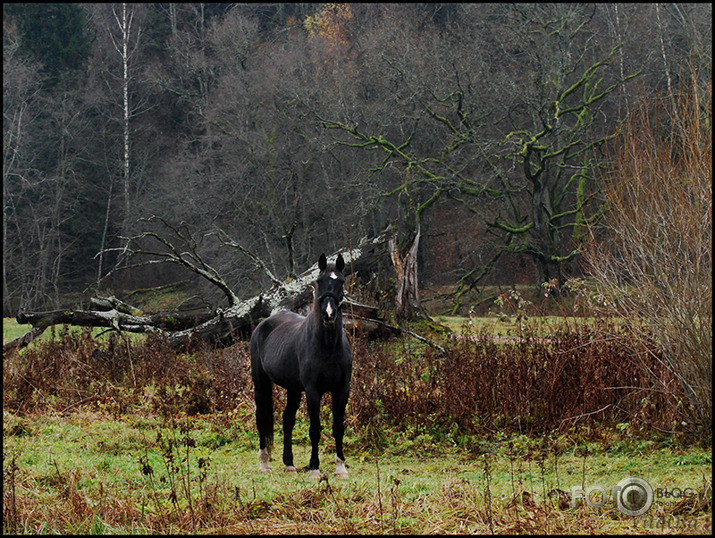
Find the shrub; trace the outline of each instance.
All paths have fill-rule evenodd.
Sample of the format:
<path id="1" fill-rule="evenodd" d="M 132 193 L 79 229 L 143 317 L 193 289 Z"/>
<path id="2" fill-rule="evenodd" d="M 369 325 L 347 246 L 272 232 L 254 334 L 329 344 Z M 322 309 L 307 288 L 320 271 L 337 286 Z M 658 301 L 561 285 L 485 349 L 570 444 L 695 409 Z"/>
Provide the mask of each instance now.
<path id="1" fill-rule="evenodd" d="M 712 433 L 712 139 L 711 82 L 698 83 L 698 76 L 694 72 L 691 86 L 675 101 L 647 103 L 633 111 L 620 136 L 614 141 L 612 171 L 605 179 L 606 212 L 602 228 L 593 230 L 584 255 L 611 312 L 630 320 L 630 331 L 625 335 L 624 342 L 637 342 L 639 346 L 655 350 L 663 366 L 677 378 L 691 410 L 689 421 L 697 424 L 706 432 Z M 643 360 L 651 362 L 651 357 L 643 356 Z"/>
<path id="2" fill-rule="evenodd" d="M 635 363 L 631 357 L 632 349 L 621 340 L 607 337 L 621 330 L 615 322 L 601 320 L 596 325 L 587 321 L 574 322 L 545 336 L 539 336 L 527 325 L 521 338 L 497 338 L 484 332 L 473 338 L 457 338 L 445 345 L 445 356 L 430 347 L 419 353 L 406 348 L 397 354 L 387 345 L 373 344 L 371 351 L 360 354 L 353 384 L 351 408 L 358 426 L 367 427 L 376 420 L 393 427 L 418 431 L 435 431 L 473 433 L 515 432 L 539 433 L 581 425 L 597 424 L 614 427 L 618 424 L 633 423 L 633 429 L 657 429 L 672 431 L 678 416 L 679 389 L 676 377 L 664 367 L 659 357 L 649 352 L 650 363 Z M 644 370 L 649 368 L 659 379 L 657 383 Z"/>
<path id="3" fill-rule="evenodd" d="M 233 409 L 241 395 L 252 389 L 250 378 L 247 343 L 240 343 L 229 349 L 212 350 L 207 348 L 192 354 L 180 353 L 170 347 L 163 338 L 152 336 L 141 342 L 133 342 L 115 334 L 105 341 L 94 340 L 89 331 L 70 332 L 63 329 L 57 337 L 45 342 L 39 342 L 19 353 L 14 354 L 5 360 L 3 371 L 3 408 L 21 413 L 51 409 L 62 412 L 84 405 L 101 405 L 103 409 L 123 413 L 132 408 L 158 412 L 163 415 L 182 413 L 191 414 L 216 412 Z"/>
<path id="4" fill-rule="evenodd" d="M 644 361 L 632 361 L 633 348 L 617 336 L 624 326 L 609 320 L 590 321 L 578 318 L 545 334 L 525 321 L 519 337 L 502 337 L 483 332 L 475 336 L 445 337 L 443 354 L 408 337 L 381 342 L 353 338 L 354 371 L 346 425 L 371 447 L 386 441 L 391 431 L 400 430 L 413 437 L 425 432 L 438 436 L 467 434 L 520 433 L 537 434 L 556 429 L 567 430 L 575 426 L 614 426 L 628 424 L 631 431 L 659 429 L 678 432 L 683 396 L 676 376 L 666 367 L 655 349 L 642 350 Z M 222 412 L 227 417 L 240 408 L 241 428 L 253 429 L 253 397 L 248 346 L 244 341 L 226 349 L 203 349 L 191 354 L 175 352 L 164 340 L 154 337 L 134 343 L 118 338 L 99 343 L 87 333 L 69 334 L 33 346 L 6 359 L 4 371 L 3 409 L 18 415 L 50 409 L 61 413 L 89 405 L 111 413 L 154 413 L 166 417 Z M 283 413 L 285 390 L 276 388 L 275 414 Z M 323 399 L 323 412 L 328 413 L 330 397 Z"/>

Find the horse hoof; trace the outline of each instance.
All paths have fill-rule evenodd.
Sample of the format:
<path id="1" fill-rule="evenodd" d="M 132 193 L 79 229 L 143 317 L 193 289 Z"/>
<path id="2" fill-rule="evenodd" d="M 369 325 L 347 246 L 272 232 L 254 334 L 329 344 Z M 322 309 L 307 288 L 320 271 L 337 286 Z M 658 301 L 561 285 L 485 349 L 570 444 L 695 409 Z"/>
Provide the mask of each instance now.
<path id="1" fill-rule="evenodd" d="M 335 471 L 335 476 L 339 478 L 348 478 L 348 474 L 345 463 L 345 460 L 340 458 L 336 453 L 335 458 L 335 462 L 336 466 Z"/>
<path id="2" fill-rule="evenodd" d="M 259 450 L 259 468 L 260 472 L 270 472 L 271 468 L 269 464 L 270 455 L 268 450 L 265 448 Z"/>
<path id="3" fill-rule="evenodd" d="M 284 472 L 289 473 L 296 474 L 297 472 L 297 471 L 296 467 L 292 466 L 285 466 L 284 471 Z"/>
<path id="4" fill-rule="evenodd" d="M 315 470 L 311 470 L 309 474 L 309 478 L 318 479 L 322 478 L 322 474 L 320 470 L 318 469 L 313 469 Z"/>

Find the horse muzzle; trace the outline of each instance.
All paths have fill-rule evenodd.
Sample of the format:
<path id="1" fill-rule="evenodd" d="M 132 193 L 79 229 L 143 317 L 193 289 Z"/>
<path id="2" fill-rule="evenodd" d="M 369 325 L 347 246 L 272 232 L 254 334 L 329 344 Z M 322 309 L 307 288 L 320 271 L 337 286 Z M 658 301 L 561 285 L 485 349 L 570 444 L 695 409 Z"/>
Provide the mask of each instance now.
<path id="1" fill-rule="evenodd" d="M 325 294 L 320 297 L 319 301 L 321 305 L 321 316 L 325 325 L 331 327 L 333 326 L 343 305 L 342 301 L 336 296 L 332 294 Z M 325 299 L 333 299 L 328 301 L 324 303 Z"/>

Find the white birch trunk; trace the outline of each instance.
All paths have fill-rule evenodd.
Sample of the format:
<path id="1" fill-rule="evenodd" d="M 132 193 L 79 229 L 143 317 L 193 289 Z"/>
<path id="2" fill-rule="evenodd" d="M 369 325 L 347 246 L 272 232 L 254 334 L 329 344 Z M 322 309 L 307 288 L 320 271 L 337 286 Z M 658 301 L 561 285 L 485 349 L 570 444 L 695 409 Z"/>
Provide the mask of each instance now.
<path id="1" fill-rule="evenodd" d="M 655 7 L 658 26 L 658 31 L 665 74 L 669 98 L 670 98 L 674 115 L 677 120 L 679 120 L 676 103 L 673 91 L 672 79 L 669 66 L 668 64 L 663 34 L 663 27 L 660 15 L 660 4 L 656 2 Z"/>
<path id="2" fill-rule="evenodd" d="M 620 28 L 620 18 L 618 10 L 618 4 L 614 4 L 615 22 L 615 32 L 618 45 L 623 43 L 622 34 Z M 624 47 L 619 48 L 619 63 L 621 80 L 625 80 L 626 78 L 624 63 Z M 624 83 L 619 90 L 624 94 L 626 110 L 630 110 L 628 103 L 627 91 Z M 620 117 L 620 110 L 619 115 Z"/>
<path id="3" fill-rule="evenodd" d="M 109 224 L 113 190 L 113 184 L 110 180 L 109 191 L 105 216 L 105 220 L 104 224 L 100 251 L 98 255 L 99 259 L 98 265 L 97 286 L 99 286 L 102 278 L 104 257 L 103 257 L 106 247 L 106 242 Z"/>
<path id="4" fill-rule="evenodd" d="M 127 21 L 126 3 L 122 3 L 122 53 L 123 75 L 123 124 L 124 146 L 124 189 L 125 211 L 125 219 L 124 232 L 128 232 L 128 221 L 130 206 L 130 158 L 129 135 L 129 102 L 128 89 L 129 81 L 128 68 L 129 62 L 128 47 L 129 35 L 131 27 L 131 17 Z"/>
<path id="5" fill-rule="evenodd" d="M 130 153 L 130 106 L 128 90 L 129 86 L 129 63 L 130 55 L 129 46 L 133 13 L 127 13 L 127 4 L 122 3 L 121 18 L 113 8 L 113 12 L 120 34 L 120 42 L 118 43 L 112 38 L 115 48 L 120 56 L 122 63 L 122 119 L 123 141 L 123 182 L 124 210 L 122 230 L 122 235 L 127 237 L 128 233 L 130 206 L 130 174 L 131 170 Z"/>

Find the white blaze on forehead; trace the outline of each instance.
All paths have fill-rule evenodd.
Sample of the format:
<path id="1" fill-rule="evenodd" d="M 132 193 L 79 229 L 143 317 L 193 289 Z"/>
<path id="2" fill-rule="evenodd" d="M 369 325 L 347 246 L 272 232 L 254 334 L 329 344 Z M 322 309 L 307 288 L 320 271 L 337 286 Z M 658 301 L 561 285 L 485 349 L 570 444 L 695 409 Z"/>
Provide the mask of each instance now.
<path id="1" fill-rule="evenodd" d="M 331 272 L 330 277 L 332 279 L 336 279 L 339 277 L 334 273 L 336 272 Z"/>

